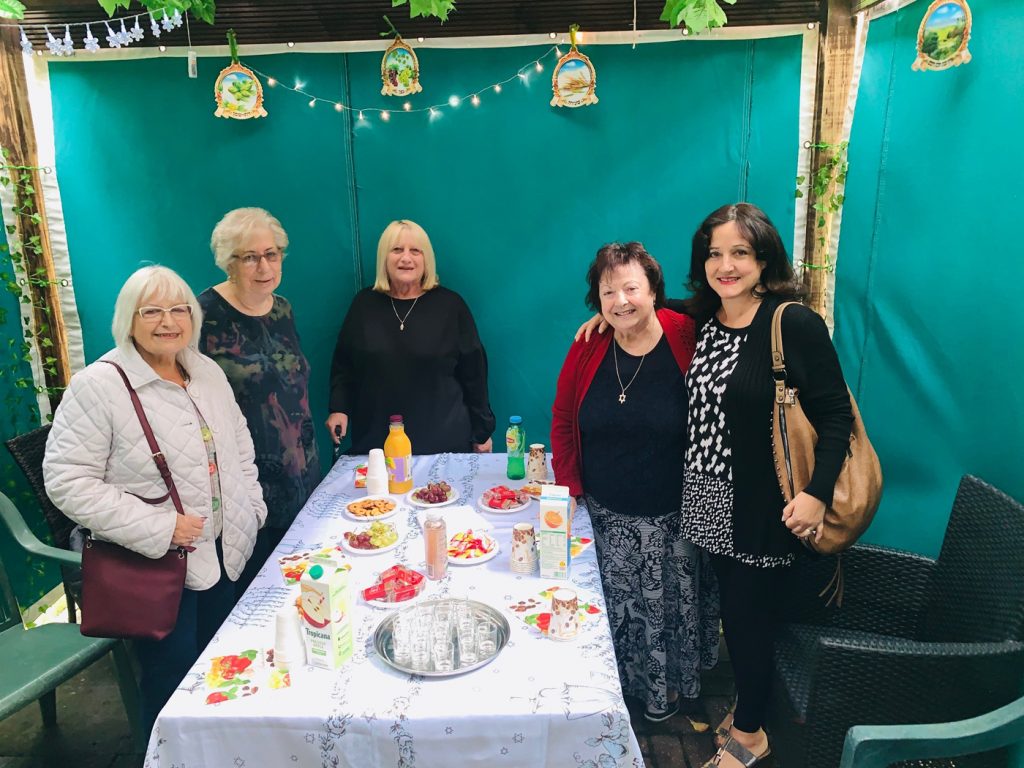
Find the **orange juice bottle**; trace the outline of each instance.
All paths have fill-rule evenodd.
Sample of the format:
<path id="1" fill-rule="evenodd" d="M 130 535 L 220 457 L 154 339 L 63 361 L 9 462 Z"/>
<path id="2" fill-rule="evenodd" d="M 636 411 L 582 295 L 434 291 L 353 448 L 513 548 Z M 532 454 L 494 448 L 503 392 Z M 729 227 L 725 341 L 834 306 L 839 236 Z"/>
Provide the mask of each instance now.
<path id="1" fill-rule="evenodd" d="M 404 429 L 403 416 L 393 414 L 390 418 L 390 426 L 389 433 L 383 448 L 388 475 L 388 489 L 391 494 L 405 493 L 411 490 L 413 486 L 412 471 L 412 453 L 411 442 Z"/>

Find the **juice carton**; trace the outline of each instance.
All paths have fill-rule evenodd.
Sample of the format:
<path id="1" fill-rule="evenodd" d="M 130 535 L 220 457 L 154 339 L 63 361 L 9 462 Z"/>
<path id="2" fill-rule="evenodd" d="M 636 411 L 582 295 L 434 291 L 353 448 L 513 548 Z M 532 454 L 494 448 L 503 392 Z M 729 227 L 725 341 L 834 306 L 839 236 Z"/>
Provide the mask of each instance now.
<path id="1" fill-rule="evenodd" d="M 571 507 L 571 499 L 568 486 L 548 485 L 541 485 L 540 505 L 538 533 L 540 577 L 547 579 L 568 579 L 571 563 L 569 546 L 570 542 L 569 520 Z"/>
<path id="2" fill-rule="evenodd" d="M 312 665 L 332 669 L 339 668 L 353 653 L 351 614 L 352 597 L 349 585 L 349 568 L 341 566 L 337 561 L 324 557 L 312 557 L 300 580 L 300 612 L 305 639 L 307 662 Z"/>

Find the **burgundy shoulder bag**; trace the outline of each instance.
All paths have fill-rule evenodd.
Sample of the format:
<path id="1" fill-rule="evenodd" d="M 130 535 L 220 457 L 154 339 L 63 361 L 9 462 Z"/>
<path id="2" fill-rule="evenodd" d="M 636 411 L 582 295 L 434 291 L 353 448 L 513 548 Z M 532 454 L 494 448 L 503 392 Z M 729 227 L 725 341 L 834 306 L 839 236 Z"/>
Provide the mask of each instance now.
<path id="1" fill-rule="evenodd" d="M 89 533 L 82 554 L 82 611 L 81 634 L 92 637 L 161 640 L 171 633 L 176 624 L 187 568 L 187 552 L 194 551 L 194 547 L 177 547 L 155 560 L 113 543 L 96 539 Z M 184 514 L 183 506 L 165 458 L 158 445 L 139 398 L 121 367 L 110 361 L 102 361 L 114 366 L 127 388 L 144 433 L 155 464 L 168 489 L 168 494 L 158 499 L 139 499 L 148 504 L 158 504 L 170 497 L 178 513 Z"/>

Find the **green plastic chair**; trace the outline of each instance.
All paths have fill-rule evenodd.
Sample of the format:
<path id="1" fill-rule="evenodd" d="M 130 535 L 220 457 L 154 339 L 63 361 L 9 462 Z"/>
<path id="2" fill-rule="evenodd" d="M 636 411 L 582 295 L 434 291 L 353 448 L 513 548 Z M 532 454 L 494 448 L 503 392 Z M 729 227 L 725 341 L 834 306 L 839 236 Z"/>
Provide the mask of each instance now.
<path id="1" fill-rule="evenodd" d="M 845 740 L 840 768 L 884 768 L 899 761 L 955 757 L 980 753 L 1002 748 L 1024 740 L 1024 696 L 1013 702 L 983 715 L 955 722 L 911 725 L 855 726 L 849 729 Z"/>
<path id="2" fill-rule="evenodd" d="M 119 687 L 130 725 L 134 747 L 139 754 L 145 750 L 145 736 L 142 732 L 137 687 L 127 647 L 122 640 L 83 637 L 77 624 L 47 624 L 31 629 L 25 628 L 5 569 L 0 559 L 0 656 L 7 661 L 0 679 L 0 720 L 35 701 L 39 701 L 43 723 L 48 727 L 56 725 L 56 688 L 109 653 L 113 656 Z M 21 514 L 7 496 L 0 492 L 0 517 L 15 540 L 30 555 L 51 560 L 64 565 L 81 567 L 81 554 L 45 545 L 30 530 Z"/>

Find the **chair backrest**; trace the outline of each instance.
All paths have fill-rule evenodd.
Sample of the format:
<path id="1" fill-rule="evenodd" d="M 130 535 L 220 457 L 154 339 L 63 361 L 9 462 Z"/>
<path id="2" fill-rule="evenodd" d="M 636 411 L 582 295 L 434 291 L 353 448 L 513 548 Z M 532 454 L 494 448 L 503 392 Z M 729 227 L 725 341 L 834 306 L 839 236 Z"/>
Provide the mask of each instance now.
<path id="1" fill-rule="evenodd" d="M 50 500 L 45 491 L 42 466 L 47 438 L 52 425 L 46 425 L 6 441 L 6 446 L 26 477 L 36 497 L 56 547 L 69 549 L 69 537 L 76 524 L 61 512 Z"/>
<path id="2" fill-rule="evenodd" d="M 1024 641 L 1024 505 L 976 477 L 965 475 L 962 479 L 956 496 L 919 629 L 919 637 L 923 640 L 954 642 L 978 642 L 1012 640 Z"/>
<path id="3" fill-rule="evenodd" d="M 1 557 L 0 559 L 0 633 L 10 628 L 21 624 L 21 614 Z"/>

